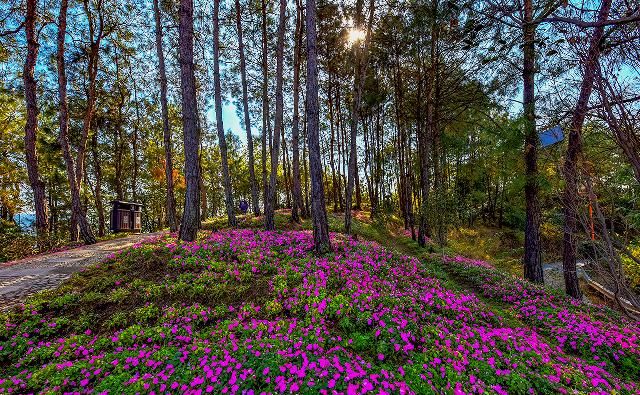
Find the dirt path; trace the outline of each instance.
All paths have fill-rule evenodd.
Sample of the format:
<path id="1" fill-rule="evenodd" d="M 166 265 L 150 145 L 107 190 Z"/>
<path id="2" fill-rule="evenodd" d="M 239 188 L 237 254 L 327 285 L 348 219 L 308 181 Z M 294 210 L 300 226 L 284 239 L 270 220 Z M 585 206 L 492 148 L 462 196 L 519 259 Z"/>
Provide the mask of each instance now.
<path id="1" fill-rule="evenodd" d="M 112 253 L 140 242 L 159 236 L 161 233 L 131 235 L 126 237 L 54 253 L 30 257 L 20 260 L 0 264 L 0 312 L 24 301 L 26 297 L 40 291 L 57 287 L 60 283 L 69 278 L 72 274 L 81 270 L 87 266 L 100 261 Z"/>

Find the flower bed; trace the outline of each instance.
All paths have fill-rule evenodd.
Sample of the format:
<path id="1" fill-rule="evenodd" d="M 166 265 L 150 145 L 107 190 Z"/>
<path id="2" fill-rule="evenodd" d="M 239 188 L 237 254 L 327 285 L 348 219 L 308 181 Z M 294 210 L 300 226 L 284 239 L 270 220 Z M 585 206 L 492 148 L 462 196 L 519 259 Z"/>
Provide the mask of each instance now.
<path id="1" fill-rule="evenodd" d="M 501 315 L 471 293 L 452 292 L 431 274 L 430 267 L 414 258 L 395 255 L 376 244 L 332 236 L 334 253 L 320 257 L 311 255 L 312 235 L 308 232 L 268 232 L 252 230 L 229 230 L 211 234 L 195 243 L 177 244 L 167 238 L 126 250 L 74 278 L 58 290 L 39 295 L 21 310 L 9 315 L 0 340 L 0 392 L 26 392 L 227 393 L 458 393 L 477 392 L 511 393 L 638 392 L 638 383 L 620 368 L 568 350 L 552 330 L 562 322 L 565 334 L 580 331 L 561 317 L 539 332 Z M 620 331 L 595 348 L 636 358 L 638 328 L 617 326 Z M 463 261 L 447 264 L 468 267 L 492 273 L 490 269 Z M 523 322 L 538 322 L 538 314 L 522 314 Z M 603 314 L 593 314 L 591 323 L 602 323 Z"/>

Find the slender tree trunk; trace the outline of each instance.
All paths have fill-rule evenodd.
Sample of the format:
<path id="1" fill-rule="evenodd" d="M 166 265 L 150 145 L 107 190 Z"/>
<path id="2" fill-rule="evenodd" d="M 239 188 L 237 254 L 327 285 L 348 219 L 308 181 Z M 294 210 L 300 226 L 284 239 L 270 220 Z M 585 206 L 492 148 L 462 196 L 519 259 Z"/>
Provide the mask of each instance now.
<path id="1" fill-rule="evenodd" d="M 200 222 L 204 222 L 207 218 L 208 208 L 207 195 L 206 186 L 204 181 L 204 177 L 200 177 L 200 192 L 201 190 L 200 200 L 201 204 L 200 209 Z"/>
<path id="2" fill-rule="evenodd" d="M 236 227 L 236 219 L 234 211 L 233 195 L 228 163 L 227 145 L 224 131 L 222 115 L 221 83 L 220 78 L 220 69 L 219 60 L 220 56 L 219 39 L 219 12 L 220 0 L 214 0 L 213 30 L 214 40 L 214 88 L 216 120 L 216 124 L 222 165 L 223 181 L 225 196 L 225 203 L 228 220 L 228 225 L 232 227 Z"/>
<path id="3" fill-rule="evenodd" d="M 78 146 L 77 159 L 75 164 L 76 168 L 76 179 L 79 190 L 81 188 L 84 172 L 86 149 L 88 139 L 95 111 L 96 95 L 96 81 L 98 69 L 100 45 L 104 35 L 104 18 L 102 9 L 98 8 L 97 32 L 95 31 L 96 27 L 94 21 L 95 17 L 90 9 L 89 0 L 84 0 L 83 4 L 88 20 L 88 24 L 90 45 L 88 57 L 88 65 L 87 69 L 88 80 L 87 108 L 86 106 L 83 120 L 81 140 Z"/>
<path id="4" fill-rule="evenodd" d="M 303 163 L 304 185 L 304 210 L 305 216 L 310 216 L 310 205 L 309 201 L 310 195 L 310 178 L 308 166 L 308 145 L 305 143 L 308 141 L 307 134 L 307 119 L 305 115 L 302 131 L 303 129 Z M 306 99 L 305 101 L 305 110 L 306 108 Z"/>
<path id="5" fill-rule="evenodd" d="M 351 111 L 350 124 L 350 134 L 349 157 L 347 180 L 347 187 L 345 193 L 345 216 L 344 221 L 345 233 L 351 234 L 351 223 L 352 199 L 355 176 L 357 169 L 357 129 L 361 98 L 364 78 L 361 72 L 363 62 L 361 45 L 356 41 L 354 51 L 355 62 L 354 67 L 354 94 Z M 363 0 L 357 0 L 355 14 L 355 29 L 362 29 L 363 23 Z"/>
<path id="6" fill-rule="evenodd" d="M 311 186 L 311 205 L 314 242 L 314 248 L 317 253 L 324 253 L 331 250 L 323 185 L 319 137 L 319 107 L 318 94 L 319 90 L 318 81 L 316 34 L 316 0 L 306 0 L 306 39 L 307 61 L 306 96 L 306 114 Z"/>
<path id="7" fill-rule="evenodd" d="M 48 210 L 44 183 L 41 178 L 39 170 L 37 150 L 36 146 L 38 127 L 37 87 L 34 74 L 37 61 L 39 46 L 36 30 L 37 0 L 28 0 L 25 22 L 25 28 L 27 39 L 27 54 L 23 70 L 23 74 L 26 108 L 27 112 L 24 141 L 28 178 L 32 189 L 36 218 L 35 226 L 38 237 L 42 238 L 46 237 L 49 228 L 48 219 Z"/>
<path id="8" fill-rule="evenodd" d="M 273 139 L 273 148 L 271 154 L 271 169 L 269 186 L 268 191 L 268 199 L 265 206 L 265 228 L 268 230 L 275 230 L 275 224 L 274 219 L 275 213 L 274 209 L 276 197 L 276 184 L 280 144 L 280 133 L 283 123 L 283 74 L 284 52 L 284 45 L 286 9 L 286 0 L 280 0 L 280 7 L 278 33 L 276 61 L 276 92 L 275 117 Z"/>
<path id="9" fill-rule="evenodd" d="M 300 167 L 299 138 L 299 94 L 300 76 L 301 58 L 302 38 L 303 20 L 301 0 L 296 0 L 296 24 L 295 39 L 294 62 L 293 93 L 293 114 L 292 137 L 293 173 L 293 196 L 292 219 L 295 222 L 300 222 L 299 211 L 304 211 L 303 205 L 301 185 Z"/>
<path id="10" fill-rule="evenodd" d="M 267 167 L 267 136 L 270 135 L 269 103 L 268 90 L 268 54 L 267 17 L 266 0 L 261 0 L 261 10 L 262 22 L 261 26 L 262 38 L 262 71 L 263 75 L 262 94 L 262 132 L 261 141 L 262 145 L 261 149 L 262 159 L 261 157 L 262 171 L 263 201 L 266 210 L 268 198 Z"/>
<path id="11" fill-rule="evenodd" d="M 255 215 L 260 215 L 260 210 L 258 196 L 258 188 L 255 173 L 254 150 L 251 128 L 248 98 L 248 90 L 246 72 L 246 65 L 244 49 L 241 14 L 240 0 L 235 0 L 236 16 L 236 22 L 238 38 L 240 65 L 244 119 L 244 123 L 246 131 L 247 139 L 248 152 L 249 172 L 251 188 L 252 208 Z"/>
<path id="12" fill-rule="evenodd" d="M 357 128 L 360 112 L 362 93 L 365 78 L 367 59 L 368 46 L 371 34 L 374 10 L 374 1 L 370 1 L 369 18 L 368 27 L 364 43 L 362 49 L 356 42 L 355 58 L 354 93 L 350 122 L 350 142 L 348 172 L 345 207 L 345 233 L 351 234 L 351 216 L 353 192 L 357 169 Z M 363 0 L 357 0 L 356 5 L 356 14 L 355 27 L 359 29 L 363 28 Z"/>
<path id="13" fill-rule="evenodd" d="M 171 232 L 176 232 L 178 228 L 176 216 L 176 202 L 174 192 L 173 167 L 172 141 L 168 115 L 167 80 L 165 63 L 162 42 L 163 38 L 159 0 L 154 0 L 153 4 L 154 8 L 156 49 L 158 60 L 159 69 L 160 89 L 161 112 L 163 128 L 163 136 L 165 156 L 165 174 L 167 186 L 166 195 L 166 202 L 167 218 L 169 226 Z"/>
<path id="14" fill-rule="evenodd" d="M 282 164 L 283 170 L 284 185 L 285 197 L 285 207 L 292 207 L 292 184 L 291 165 L 288 153 L 288 149 L 286 143 L 286 139 L 284 127 L 283 126 L 281 136 L 282 154 L 283 166 Z M 275 207 L 278 207 L 277 203 Z"/>
<path id="15" fill-rule="evenodd" d="M 200 168 L 199 161 L 200 131 L 198 125 L 197 105 L 193 56 L 193 0 L 180 0 L 179 15 L 179 38 L 182 111 L 183 135 L 185 162 L 185 175 L 186 183 L 185 204 L 179 238 L 185 241 L 195 241 L 200 220 Z"/>
<path id="16" fill-rule="evenodd" d="M 332 78 L 330 73 L 329 75 L 328 103 L 329 111 L 330 141 L 330 145 L 329 150 L 330 158 L 329 158 L 331 170 L 332 184 L 332 192 L 331 194 L 333 202 L 333 208 L 334 212 L 338 212 L 338 186 L 335 167 L 335 154 L 334 156 L 335 140 L 334 113 L 333 108 L 333 98 L 332 100 L 333 92 L 332 85 L 333 83 Z"/>
<path id="17" fill-rule="evenodd" d="M 105 217 L 104 208 L 102 200 L 102 172 L 101 163 L 98 150 L 98 131 L 96 130 L 92 137 L 92 149 L 93 163 L 96 181 L 94 190 L 96 211 L 98 216 L 98 236 L 101 237 L 105 235 L 106 228 L 105 223 Z"/>
<path id="18" fill-rule="evenodd" d="M 133 76 L 133 80 L 134 100 L 135 106 L 136 120 L 133 127 L 132 146 L 132 158 L 133 164 L 131 186 L 132 198 L 135 203 L 138 199 L 138 193 L 137 195 L 138 186 L 139 164 L 138 151 L 140 114 L 139 111 L 139 105 L 137 95 L 137 89 L 136 80 Z"/>
<path id="19" fill-rule="evenodd" d="M 116 50 L 115 57 L 116 81 L 118 85 L 118 97 L 116 126 L 114 132 L 114 138 L 115 142 L 114 146 L 115 150 L 114 160 L 115 176 L 115 187 L 116 195 L 118 200 L 124 200 L 125 198 L 123 179 L 124 153 L 125 143 L 123 125 L 124 121 L 123 116 L 123 110 L 125 103 L 125 93 L 123 89 L 123 83 L 120 76 L 120 65 L 117 51 Z"/>
<path id="20" fill-rule="evenodd" d="M 523 94 L 525 144 L 524 153 L 526 179 L 525 184 L 526 215 L 525 230 L 524 277 L 529 280 L 538 283 L 544 283 L 542 267 L 540 228 L 539 185 L 537 163 L 538 137 L 536 129 L 535 110 L 535 33 L 536 27 L 533 21 L 533 0 L 524 0 L 524 11 L 523 32 L 524 36 L 523 57 Z"/>
<path id="21" fill-rule="evenodd" d="M 70 148 L 68 136 L 68 120 L 69 122 L 67 95 L 67 84 L 64 53 L 65 55 L 65 42 L 68 4 L 66 0 L 62 0 L 60 8 L 58 24 L 57 45 L 58 90 L 59 100 L 59 141 L 63 150 L 63 155 L 67 170 L 68 179 L 70 186 L 72 205 L 72 224 L 77 224 L 83 241 L 87 244 L 93 244 L 97 241 L 90 228 L 81 202 L 80 193 L 81 182 L 83 177 L 78 177 L 78 173 L 83 167 L 74 163 Z M 76 231 L 75 227 L 72 228 L 72 238 Z M 83 137 L 88 136 L 88 132 L 83 132 Z M 85 159 L 78 157 L 77 161 Z M 86 139 L 83 144 L 86 146 Z M 85 123 L 87 118 L 85 113 Z M 88 119 L 89 124 L 92 120 Z"/>
<path id="22" fill-rule="evenodd" d="M 422 117 L 422 83 L 421 74 L 419 73 L 416 110 L 417 128 L 418 145 L 420 169 L 420 188 L 421 200 L 419 216 L 418 239 L 419 246 L 426 247 L 426 240 L 430 233 L 428 220 L 430 180 L 429 168 L 430 166 L 429 160 L 430 156 L 429 148 L 430 144 L 429 139 L 428 128 L 423 128 Z M 426 95 L 430 95 L 429 90 Z"/>
<path id="23" fill-rule="evenodd" d="M 593 30 L 589 43 L 589 47 L 584 64 L 583 78 L 577 103 L 573 113 L 569 134 L 568 147 L 564 165 L 565 184 L 564 195 L 564 227 L 563 250 L 563 268 L 566 291 L 568 295 L 578 299 L 582 297 L 576 270 L 576 244 L 578 205 L 578 170 L 577 165 L 582 153 L 582 139 L 581 132 L 588 109 L 589 99 L 592 92 L 600 55 L 600 43 L 604 34 L 604 26 L 598 26 Z M 598 16 L 598 22 L 607 21 L 609 14 L 612 0 L 602 0 Z"/>

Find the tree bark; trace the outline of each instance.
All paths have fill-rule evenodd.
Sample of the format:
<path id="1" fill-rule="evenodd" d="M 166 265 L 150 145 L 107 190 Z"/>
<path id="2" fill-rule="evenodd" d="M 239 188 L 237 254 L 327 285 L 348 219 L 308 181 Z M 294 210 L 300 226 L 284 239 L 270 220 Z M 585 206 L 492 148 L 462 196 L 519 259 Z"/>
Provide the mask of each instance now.
<path id="1" fill-rule="evenodd" d="M 420 191 L 421 197 L 419 215 L 418 238 L 418 242 L 420 246 L 425 247 L 427 238 L 430 233 L 428 220 L 430 181 L 430 161 L 429 163 L 430 155 L 429 149 L 430 141 L 427 128 L 423 128 L 422 119 L 422 84 L 421 73 L 418 73 L 419 77 L 417 92 L 417 103 L 416 108 L 417 130 L 418 146 L 420 169 Z M 430 91 L 427 89 L 427 95 L 430 95 Z"/>
<path id="2" fill-rule="evenodd" d="M 214 88 L 216 120 L 216 125 L 219 143 L 219 147 L 221 156 L 223 179 L 223 183 L 225 195 L 225 203 L 228 220 L 228 225 L 232 227 L 236 227 L 236 219 L 234 211 L 233 195 L 228 163 L 228 159 L 227 146 L 222 117 L 222 110 L 221 87 L 219 57 L 220 59 L 219 37 L 219 12 L 220 0 L 214 0 L 213 30 L 214 40 Z"/>
<path id="3" fill-rule="evenodd" d="M 293 196 L 292 219 L 295 222 L 300 222 L 299 212 L 304 211 L 302 197 L 300 167 L 299 138 L 299 96 L 300 74 L 301 58 L 302 38 L 303 20 L 301 0 L 296 0 L 296 24 L 295 39 L 294 62 L 293 91 L 293 123 L 292 127 L 293 183 Z"/>
<path id="4" fill-rule="evenodd" d="M 271 170 L 268 191 L 268 198 L 265 207 L 265 226 L 266 230 L 275 230 L 275 225 L 274 219 L 275 213 L 274 209 L 276 197 L 276 181 L 279 157 L 280 141 L 280 135 L 283 124 L 283 76 L 284 48 L 286 0 L 280 0 L 280 5 L 276 61 L 276 97 L 273 142 L 271 157 Z"/>
<path id="5" fill-rule="evenodd" d="M 167 80 L 165 62 L 163 50 L 163 38 L 159 0 L 153 0 L 154 9 L 156 49 L 158 60 L 159 69 L 161 112 L 163 129 L 163 136 L 165 156 L 165 174 L 167 186 L 166 195 L 166 202 L 167 218 L 169 226 L 171 232 L 176 232 L 178 228 L 176 216 L 176 202 L 174 192 L 173 167 L 172 141 L 168 115 Z"/>
<path id="6" fill-rule="evenodd" d="M 59 141 L 62 147 L 71 194 L 72 206 L 72 239 L 76 230 L 75 225 L 77 224 L 83 241 L 87 244 L 94 244 L 96 240 L 86 218 L 86 214 L 82 205 L 80 195 L 81 182 L 83 177 L 78 177 L 78 171 L 84 168 L 74 162 L 71 152 L 68 135 L 68 124 L 69 120 L 67 94 L 67 84 L 64 53 L 65 53 L 65 42 L 68 4 L 67 0 L 62 0 L 60 8 L 58 24 L 57 45 L 58 94 L 59 98 Z M 77 157 L 77 161 L 84 160 L 84 158 Z M 88 131 L 82 134 L 88 136 Z M 86 147 L 86 139 L 84 143 Z"/>
<path id="7" fill-rule="evenodd" d="M 106 228 L 105 223 L 105 217 L 104 208 L 102 200 L 102 172 L 98 149 L 98 131 L 96 130 L 92 137 L 92 149 L 93 163 L 96 183 L 95 184 L 94 191 L 96 211 L 98 216 L 98 236 L 101 237 L 105 235 Z"/>
<path id="8" fill-rule="evenodd" d="M 334 212 L 338 212 L 338 195 L 339 197 L 338 188 L 338 184 L 336 175 L 334 150 L 335 144 L 335 133 L 336 135 L 334 124 L 333 95 L 333 91 L 332 87 L 333 83 L 332 78 L 332 74 L 329 74 L 329 87 L 327 97 L 328 95 L 329 118 L 330 134 L 329 159 L 331 171 L 332 183 L 332 191 L 331 195 L 333 202 L 333 208 Z"/>
<path id="9" fill-rule="evenodd" d="M 566 291 L 568 295 L 578 299 L 582 299 L 576 268 L 576 243 L 578 204 L 578 170 L 577 165 L 582 153 L 582 138 L 581 133 L 588 108 L 589 100 L 592 92 L 600 55 L 600 43 L 604 35 L 604 26 L 597 26 L 593 31 L 589 41 L 589 47 L 584 64 L 583 78 L 577 103 L 571 120 L 567 152 L 564 165 L 565 186 L 564 191 L 564 224 L 563 247 L 563 269 Z M 603 0 L 598 15 L 598 22 L 607 21 L 610 11 L 612 0 Z"/>
<path id="10" fill-rule="evenodd" d="M 118 200 L 125 200 L 125 195 L 123 179 L 124 156 L 125 144 L 123 122 L 124 124 L 123 110 L 125 103 L 126 97 L 122 80 L 120 74 L 120 65 L 117 47 L 114 47 L 115 57 L 116 81 L 118 89 L 117 116 L 114 133 L 114 146 L 115 152 L 114 159 L 115 177 L 114 181 L 115 185 L 116 196 Z"/>
<path id="11" fill-rule="evenodd" d="M 261 0 L 261 10 L 262 22 L 261 26 L 262 40 L 262 72 L 263 76 L 262 93 L 262 113 L 261 155 L 263 198 L 263 203 L 266 209 L 268 199 L 267 168 L 267 136 L 270 135 L 269 103 L 268 90 L 268 54 L 267 17 L 266 0 Z"/>
<path id="12" fill-rule="evenodd" d="M 132 76 L 133 80 L 134 102 L 135 107 L 136 119 L 133 127 L 132 144 L 132 155 L 133 167 L 132 172 L 131 187 L 132 199 L 134 202 L 138 201 L 138 189 L 139 163 L 138 153 L 139 133 L 139 129 L 140 117 L 139 106 L 137 94 L 137 86 L 135 81 L 135 76 Z"/>
<path id="13" fill-rule="evenodd" d="M 251 188 L 252 208 L 253 212 L 256 216 L 260 214 L 258 195 L 258 188 L 256 180 L 255 171 L 254 148 L 251 128 L 248 98 L 248 92 L 246 72 L 246 65 L 241 18 L 241 11 L 240 0 L 235 0 L 236 16 L 236 22 L 238 38 L 242 92 L 244 119 L 245 128 L 247 137 L 249 172 Z"/>
<path id="14" fill-rule="evenodd" d="M 193 0 L 180 0 L 179 15 L 179 36 L 180 68 L 182 107 L 183 138 L 185 161 L 185 178 L 186 182 L 185 203 L 179 238 L 185 241 L 195 241 L 200 221 L 200 168 L 199 161 L 200 133 L 198 122 L 193 49 Z"/>
<path id="15" fill-rule="evenodd" d="M 524 0 L 523 36 L 524 40 L 523 51 L 523 96 L 525 141 L 524 154 L 526 179 L 525 184 L 526 215 L 525 230 L 524 278 L 536 283 L 544 283 L 542 265 L 540 231 L 539 185 L 537 163 L 538 137 L 536 129 L 535 110 L 535 34 L 536 26 L 533 20 L 533 0 Z"/>
<path id="16" fill-rule="evenodd" d="M 371 34 L 374 10 L 374 1 L 370 1 L 369 10 L 370 13 L 367 31 L 363 48 L 357 47 L 355 51 L 354 95 L 352 106 L 350 122 L 350 135 L 349 156 L 348 171 L 345 207 L 345 220 L 344 225 L 346 234 L 351 234 L 351 216 L 353 192 L 357 170 L 357 127 L 360 113 L 362 94 L 364 83 L 366 70 L 368 46 Z M 364 26 L 362 12 L 363 0 L 357 0 L 356 5 L 356 11 L 355 28 L 360 29 Z"/>
<path id="17" fill-rule="evenodd" d="M 38 238 L 44 238 L 48 233 L 49 226 L 48 221 L 48 212 L 45 185 L 40 176 L 36 144 L 37 140 L 38 128 L 37 86 L 34 74 L 37 61 L 39 46 L 36 30 L 37 0 L 28 0 L 25 21 L 25 27 L 27 42 L 27 54 L 23 70 L 23 74 L 26 108 L 27 114 L 26 119 L 24 143 L 28 177 L 32 190 L 36 217 L 35 226 Z"/>
<path id="18" fill-rule="evenodd" d="M 316 0 L 306 0 L 306 38 L 307 60 L 306 99 L 306 121 L 309 152 L 309 161 L 311 185 L 311 206 L 314 241 L 314 250 L 318 253 L 325 253 L 331 250 L 323 185 L 319 139 L 319 117 L 317 51 L 316 14 Z"/>

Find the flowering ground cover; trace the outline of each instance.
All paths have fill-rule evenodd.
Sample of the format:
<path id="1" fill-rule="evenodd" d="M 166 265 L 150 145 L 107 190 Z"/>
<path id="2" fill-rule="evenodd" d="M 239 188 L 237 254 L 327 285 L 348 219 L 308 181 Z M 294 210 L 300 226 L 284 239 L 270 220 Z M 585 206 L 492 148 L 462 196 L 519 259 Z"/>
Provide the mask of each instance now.
<path id="1" fill-rule="evenodd" d="M 193 243 L 179 244 L 167 237 L 129 249 L 74 277 L 58 289 L 38 295 L 21 308 L 4 317 L 6 323 L 0 330 L 0 393 L 54 392 L 103 393 L 327 393 L 455 393 L 638 393 L 639 327 L 605 310 L 587 308 L 499 273 L 482 261 L 436 257 L 424 261 L 395 254 L 374 243 L 333 235 L 334 253 L 320 257 L 310 254 L 312 235 L 307 231 L 269 232 L 247 229 L 214 232 Z M 464 280 L 464 287 L 453 291 L 441 268 Z"/>

